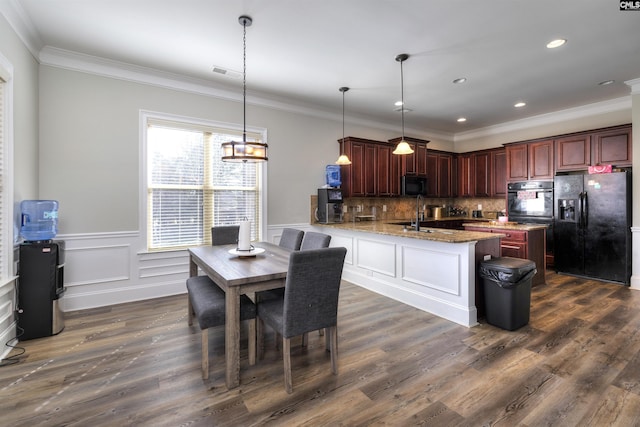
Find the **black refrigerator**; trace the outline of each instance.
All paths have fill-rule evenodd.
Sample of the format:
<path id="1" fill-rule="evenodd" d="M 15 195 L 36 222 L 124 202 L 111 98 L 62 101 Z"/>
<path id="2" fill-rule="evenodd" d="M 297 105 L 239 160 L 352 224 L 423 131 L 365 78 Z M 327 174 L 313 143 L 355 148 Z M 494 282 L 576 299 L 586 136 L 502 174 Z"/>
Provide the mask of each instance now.
<path id="1" fill-rule="evenodd" d="M 587 175 L 568 175 L 556 176 L 554 180 L 554 199 L 555 213 L 554 222 L 555 268 L 557 272 L 628 285 L 631 277 L 631 177 L 629 171 Z"/>

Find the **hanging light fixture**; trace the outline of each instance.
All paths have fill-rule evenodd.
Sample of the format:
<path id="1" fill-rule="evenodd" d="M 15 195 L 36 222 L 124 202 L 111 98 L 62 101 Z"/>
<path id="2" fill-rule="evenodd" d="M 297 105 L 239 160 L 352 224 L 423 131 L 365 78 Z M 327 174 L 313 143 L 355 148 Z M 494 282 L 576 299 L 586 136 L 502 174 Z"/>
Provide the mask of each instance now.
<path id="1" fill-rule="evenodd" d="M 234 141 L 226 142 L 221 144 L 223 152 L 222 160 L 229 162 L 256 162 L 267 161 L 267 144 L 259 142 L 247 142 L 246 137 L 246 27 L 252 25 L 252 18 L 243 15 L 239 17 L 238 21 L 243 27 L 243 118 L 243 136 L 242 141 Z"/>
<path id="2" fill-rule="evenodd" d="M 404 104 L 404 94 L 403 71 L 403 62 L 410 57 L 408 54 L 398 54 L 395 59 L 396 61 L 400 62 L 401 70 L 401 107 L 402 133 L 402 137 L 400 141 L 397 145 L 392 154 L 403 155 L 412 154 L 414 151 L 409 144 L 405 141 L 404 137 L 404 113 L 405 109 Z"/>
<path id="3" fill-rule="evenodd" d="M 342 115 L 343 131 L 343 135 L 341 147 L 341 154 L 335 163 L 339 165 L 349 165 L 352 163 L 348 157 L 344 152 L 345 126 L 345 92 L 349 90 L 349 87 L 342 87 L 338 89 L 342 94 Z"/>

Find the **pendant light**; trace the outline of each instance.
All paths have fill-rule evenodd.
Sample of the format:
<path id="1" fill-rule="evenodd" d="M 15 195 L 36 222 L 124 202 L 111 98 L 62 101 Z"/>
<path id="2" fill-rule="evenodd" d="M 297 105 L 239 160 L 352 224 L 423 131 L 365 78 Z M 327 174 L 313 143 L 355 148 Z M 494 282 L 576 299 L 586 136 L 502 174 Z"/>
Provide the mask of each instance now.
<path id="1" fill-rule="evenodd" d="M 349 165 L 352 163 L 348 157 L 344 152 L 345 126 L 345 92 L 349 90 L 349 87 L 342 87 L 338 89 L 342 94 L 342 111 L 343 135 L 341 147 L 341 154 L 335 163 L 338 165 Z"/>
<path id="2" fill-rule="evenodd" d="M 247 142 L 246 137 L 246 27 L 252 25 L 252 18 L 243 15 L 238 18 L 239 23 L 243 26 L 243 116 L 243 136 L 242 141 L 233 141 L 221 143 L 223 154 L 222 160 L 228 162 L 256 162 L 267 161 L 267 144 L 259 142 Z"/>
<path id="3" fill-rule="evenodd" d="M 412 154 L 414 151 L 410 146 L 404 139 L 404 113 L 405 109 L 404 104 L 404 94 L 403 71 L 403 62 L 410 57 L 408 54 L 398 54 L 395 59 L 396 61 L 400 62 L 401 74 L 401 103 L 402 133 L 402 137 L 400 141 L 397 145 L 392 154 L 399 155 L 403 155 Z"/>

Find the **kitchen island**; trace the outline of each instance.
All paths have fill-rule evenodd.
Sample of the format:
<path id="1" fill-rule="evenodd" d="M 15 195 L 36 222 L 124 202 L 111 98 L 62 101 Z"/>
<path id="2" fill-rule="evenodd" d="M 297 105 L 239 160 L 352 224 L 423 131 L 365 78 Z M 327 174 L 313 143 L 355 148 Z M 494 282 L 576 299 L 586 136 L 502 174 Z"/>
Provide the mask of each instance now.
<path id="1" fill-rule="evenodd" d="M 501 249 L 500 256 L 504 256 L 527 259 L 531 260 L 536 264 L 537 272 L 532 279 L 532 286 L 544 285 L 546 282 L 545 276 L 546 270 L 546 231 L 547 225 L 539 224 L 530 224 L 502 223 L 495 221 L 482 223 L 476 222 L 464 224 L 465 230 L 474 231 L 483 231 L 502 234 L 504 235 L 501 241 Z"/>
<path id="2" fill-rule="evenodd" d="M 476 273 L 478 264 L 486 257 L 500 257 L 500 242 L 501 234 L 493 233 L 421 227 L 420 231 L 397 223 L 381 221 L 362 221 L 337 224 L 312 224 L 313 229 L 332 235 L 331 246 L 344 246 L 348 250 L 343 273 L 344 279 L 373 291 L 468 327 L 477 325 L 478 316 L 482 315 L 483 301 L 482 287 Z"/>

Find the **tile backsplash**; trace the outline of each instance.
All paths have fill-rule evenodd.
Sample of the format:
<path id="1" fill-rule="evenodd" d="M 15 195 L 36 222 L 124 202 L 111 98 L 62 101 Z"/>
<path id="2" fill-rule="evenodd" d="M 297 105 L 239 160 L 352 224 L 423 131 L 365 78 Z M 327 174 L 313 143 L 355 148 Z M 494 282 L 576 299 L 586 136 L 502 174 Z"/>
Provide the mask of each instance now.
<path id="1" fill-rule="evenodd" d="M 344 204 L 347 208 L 344 217 L 344 221 L 352 221 L 361 216 L 371 219 L 372 216 L 377 220 L 402 220 L 414 218 L 416 214 L 416 197 L 380 197 L 376 198 L 370 197 L 362 198 L 345 198 Z M 454 198 L 450 199 L 432 198 L 425 198 L 421 203 L 420 209 L 427 208 L 424 216 L 429 217 L 429 208 L 433 206 L 448 207 L 460 217 L 471 217 L 474 210 L 482 210 L 484 218 L 495 218 L 497 212 L 506 210 L 506 198 Z M 315 223 L 315 210 L 317 206 L 317 195 L 310 195 L 310 222 Z M 442 215 L 446 215 L 447 208 Z M 461 214 L 463 211 L 466 215 Z"/>

